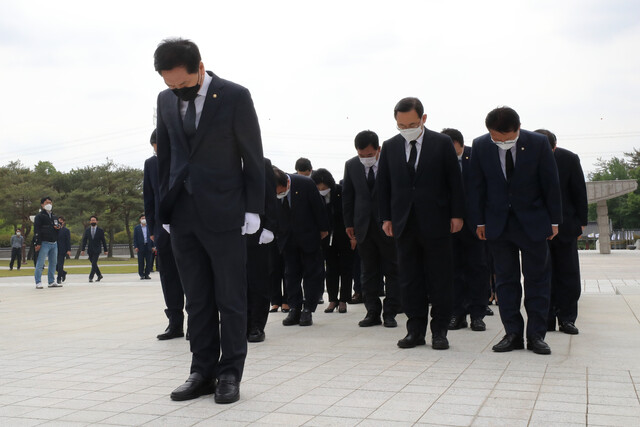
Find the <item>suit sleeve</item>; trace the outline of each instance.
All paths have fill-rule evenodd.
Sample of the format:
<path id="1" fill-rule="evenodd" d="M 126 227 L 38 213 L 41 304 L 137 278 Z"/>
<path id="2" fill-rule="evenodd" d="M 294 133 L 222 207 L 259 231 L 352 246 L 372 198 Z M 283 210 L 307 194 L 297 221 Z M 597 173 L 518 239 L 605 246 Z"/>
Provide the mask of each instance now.
<path id="1" fill-rule="evenodd" d="M 234 112 L 233 128 L 240 153 L 243 160 L 243 169 L 246 212 L 264 214 L 265 186 L 265 178 L 262 143 L 260 130 L 257 115 L 248 89 L 243 89 L 239 95 L 239 99 Z"/>
<path id="2" fill-rule="evenodd" d="M 262 228 L 271 231 L 275 234 L 277 230 L 277 217 L 278 201 L 276 195 L 276 184 L 271 163 L 268 159 L 265 159 L 265 202 L 264 215 L 262 215 Z"/>
<path id="3" fill-rule="evenodd" d="M 391 220 L 391 193 L 390 172 L 387 157 L 388 159 L 388 144 L 385 142 L 382 147 L 379 159 L 378 172 L 378 194 L 379 206 L 380 222 Z"/>
<path id="4" fill-rule="evenodd" d="M 104 252 L 107 252 L 108 250 L 106 242 L 104 230 L 102 230 L 101 237 L 100 235 L 101 239 L 102 245 L 104 249 Z"/>
<path id="5" fill-rule="evenodd" d="M 139 239 L 138 235 L 139 229 L 141 233 L 141 229 L 138 227 L 140 226 L 138 226 L 134 227 L 133 243 L 134 249 L 139 249 Z"/>
<path id="6" fill-rule="evenodd" d="M 86 229 L 83 235 L 83 236 L 81 244 L 81 251 L 85 251 L 88 238 L 88 229 Z"/>
<path id="7" fill-rule="evenodd" d="M 354 193 L 353 183 L 349 171 L 349 162 L 345 162 L 344 173 L 342 193 L 343 215 L 344 223 L 345 227 L 353 227 L 354 221 L 355 191 Z"/>
<path id="8" fill-rule="evenodd" d="M 449 189 L 451 210 L 450 215 L 451 218 L 464 218 L 465 214 L 465 202 L 464 187 L 462 181 L 462 176 L 453 144 L 453 142 L 445 144 L 446 178 Z"/>
<path id="9" fill-rule="evenodd" d="M 168 131 L 163 119 L 163 114 L 161 98 L 162 93 L 158 96 L 157 111 L 157 147 L 158 169 L 158 182 L 160 201 L 167 195 L 169 190 L 171 158 L 171 152 L 170 141 Z M 170 218 L 167 213 L 160 209 L 159 218 L 162 223 L 170 223 Z"/>
<path id="10" fill-rule="evenodd" d="M 151 177 L 152 169 L 150 165 L 150 159 L 146 159 L 144 167 L 143 192 L 144 208 L 145 215 L 150 233 L 152 236 L 155 229 L 155 218 L 156 214 L 155 209 L 155 190 L 153 187 Z"/>
<path id="11" fill-rule="evenodd" d="M 562 224 L 562 206 L 559 180 L 556 162 L 547 139 L 545 137 L 545 142 L 540 145 L 542 146 L 539 165 L 539 177 L 546 205 L 549 215 L 552 224 Z"/>
<path id="12" fill-rule="evenodd" d="M 472 230 L 475 230 L 478 225 L 482 225 L 486 224 L 484 215 L 485 209 L 484 205 L 486 198 L 486 182 L 484 174 L 482 170 L 481 164 L 479 143 L 474 140 L 471 152 L 469 167 L 469 187 L 466 193 L 468 204 L 470 224 Z"/>
<path id="13" fill-rule="evenodd" d="M 576 207 L 576 212 L 582 226 L 586 226 L 588 222 L 588 201 L 585 181 L 583 172 L 580 161 L 579 156 L 575 155 L 572 160 L 573 165 L 572 167 L 570 179 L 570 195 L 573 199 L 574 206 Z"/>

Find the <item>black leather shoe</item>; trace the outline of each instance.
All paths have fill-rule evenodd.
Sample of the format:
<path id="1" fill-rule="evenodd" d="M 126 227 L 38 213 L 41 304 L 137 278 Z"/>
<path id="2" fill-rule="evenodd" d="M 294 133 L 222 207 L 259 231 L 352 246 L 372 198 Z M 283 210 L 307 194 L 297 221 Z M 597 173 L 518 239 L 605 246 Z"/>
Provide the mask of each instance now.
<path id="1" fill-rule="evenodd" d="M 485 315 L 488 316 L 493 316 L 494 314 L 493 310 L 488 306 L 485 309 Z"/>
<path id="2" fill-rule="evenodd" d="M 466 320 L 466 315 L 461 316 L 455 315 L 453 316 L 452 316 L 448 325 L 448 330 L 456 330 L 460 329 L 465 328 L 469 325 L 468 324 Z"/>
<path id="3" fill-rule="evenodd" d="M 426 344 L 424 336 L 419 336 L 413 333 L 408 333 L 405 337 L 397 342 L 397 346 L 400 348 L 413 348 L 419 345 L 424 345 Z"/>
<path id="4" fill-rule="evenodd" d="M 449 343 L 447 338 L 443 335 L 433 335 L 432 338 L 432 348 L 436 350 L 445 350 L 449 348 Z"/>
<path id="5" fill-rule="evenodd" d="M 302 326 L 310 326 L 313 324 L 312 317 L 312 312 L 308 309 L 303 309 L 301 313 L 300 312 L 299 325 Z"/>
<path id="6" fill-rule="evenodd" d="M 515 334 L 506 334 L 500 342 L 492 347 L 492 350 L 496 352 L 508 352 L 513 350 L 524 349 L 524 342 L 522 337 Z"/>
<path id="7" fill-rule="evenodd" d="M 145 275 L 144 278 L 145 280 L 149 280 L 152 278 L 148 275 Z"/>
<path id="8" fill-rule="evenodd" d="M 62 277 L 58 276 L 56 282 L 57 284 L 61 284 L 62 279 L 60 278 Z"/>
<path id="9" fill-rule="evenodd" d="M 103 276 L 102 275 L 98 276 L 98 277 L 96 281 L 99 282 L 103 279 Z"/>
<path id="10" fill-rule="evenodd" d="M 545 343 L 543 339 L 539 337 L 531 337 L 527 339 L 527 349 L 532 351 L 537 354 L 541 354 L 546 355 L 551 354 L 551 350 L 549 346 Z"/>
<path id="11" fill-rule="evenodd" d="M 288 326 L 295 325 L 300 323 L 300 316 L 301 318 L 300 310 L 296 308 L 291 308 L 287 316 L 282 322 L 283 326 Z"/>
<path id="12" fill-rule="evenodd" d="M 361 327 L 369 327 L 379 325 L 383 323 L 380 319 L 380 315 L 375 313 L 370 313 L 368 312 L 363 320 L 359 321 L 358 325 Z"/>
<path id="13" fill-rule="evenodd" d="M 213 394 L 215 390 L 215 383 L 211 380 L 204 378 L 201 374 L 194 372 L 189 377 L 184 384 L 175 389 L 171 394 L 171 399 L 175 401 L 182 401 L 194 399 L 203 395 Z"/>
<path id="14" fill-rule="evenodd" d="M 471 327 L 472 331 L 484 331 L 486 330 L 486 326 L 485 322 L 481 319 L 477 318 L 475 319 L 471 319 Z"/>
<path id="15" fill-rule="evenodd" d="M 175 338 L 183 337 L 184 335 L 183 329 L 179 327 L 172 327 L 170 324 L 166 329 L 164 333 L 157 335 L 157 339 L 160 340 L 167 340 Z"/>
<path id="16" fill-rule="evenodd" d="M 560 322 L 559 330 L 567 334 L 575 335 L 579 334 L 579 330 L 578 329 L 573 322 L 567 321 L 562 321 L 564 322 Z"/>
<path id="17" fill-rule="evenodd" d="M 89 280 L 89 283 L 92 283 L 93 281 L 93 280 L 91 277 Z"/>
<path id="18" fill-rule="evenodd" d="M 239 381 L 232 378 L 219 378 L 215 392 L 214 399 L 216 403 L 221 404 L 233 403 L 239 400 Z"/>
<path id="19" fill-rule="evenodd" d="M 395 318 L 395 316 L 389 315 L 383 315 L 383 326 L 389 328 L 393 328 L 397 327 L 397 322 Z"/>
<path id="20" fill-rule="evenodd" d="M 252 328 L 254 329 L 251 329 L 247 337 L 248 342 L 256 343 L 257 342 L 263 342 L 265 339 L 265 332 L 257 328 Z"/>
<path id="21" fill-rule="evenodd" d="M 65 271 L 63 271 L 62 278 L 62 282 L 64 282 L 66 280 L 67 272 Z"/>

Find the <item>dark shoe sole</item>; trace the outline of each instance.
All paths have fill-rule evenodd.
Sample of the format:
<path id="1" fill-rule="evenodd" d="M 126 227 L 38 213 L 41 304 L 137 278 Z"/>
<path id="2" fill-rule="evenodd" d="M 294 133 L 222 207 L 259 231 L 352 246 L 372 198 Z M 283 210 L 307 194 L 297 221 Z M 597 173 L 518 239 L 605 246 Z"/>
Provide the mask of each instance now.
<path id="1" fill-rule="evenodd" d="M 530 347 L 528 344 L 527 346 L 527 350 L 533 351 L 534 353 L 543 355 L 547 355 L 551 354 L 551 350 L 549 349 L 543 349 L 535 347 Z"/>
<path id="2" fill-rule="evenodd" d="M 195 399 L 201 396 L 206 395 L 214 394 L 216 388 L 212 385 L 194 393 L 183 395 L 175 395 L 173 392 L 171 395 L 171 400 L 176 401 L 183 401 Z"/>
<path id="3" fill-rule="evenodd" d="M 426 341 L 423 339 L 413 343 L 409 344 L 401 341 L 398 341 L 397 346 L 400 348 L 406 349 L 411 348 L 415 348 L 416 346 L 425 345 L 426 345 Z"/>
<path id="4" fill-rule="evenodd" d="M 449 344 L 447 343 L 442 343 L 436 344 L 432 343 L 432 348 L 435 350 L 445 350 L 449 349 Z"/>
<path id="5" fill-rule="evenodd" d="M 381 321 L 375 322 L 367 322 L 361 321 L 358 323 L 359 327 L 369 327 L 381 325 L 382 323 Z"/>
<path id="6" fill-rule="evenodd" d="M 157 336 L 157 339 L 160 340 L 167 340 L 171 339 L 184 337 L 184 333 L 179 333 L 181 334 L 161 334 Z"/>
<path id="7" fill-rule="evenodd" d="M 509 352 L 515 350 L 520 350 L 524 349 L 524 344 L 517 344 L 509 347 L 497 348 L 497 345 L 492 347 L 493 352 Z"/>
<path id="8" fill-rule="evenodd" d="M 568 330 L 565 328 L 561 326 L 558 330 L 566 334 L 573 335 L 578 335 L 579 333 L 579 331 L 577 330 Z"/>

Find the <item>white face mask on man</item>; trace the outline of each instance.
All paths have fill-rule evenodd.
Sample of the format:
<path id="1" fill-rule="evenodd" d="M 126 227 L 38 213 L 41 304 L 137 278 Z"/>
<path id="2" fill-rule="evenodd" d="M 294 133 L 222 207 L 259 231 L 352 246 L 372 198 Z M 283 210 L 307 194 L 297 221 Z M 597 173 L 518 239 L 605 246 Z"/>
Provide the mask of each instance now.
<path id="1" fill-rule="evenodd" d="M 519 137 L 519 131 L 518 134 L 515 139 L 504 141 L 496 141 L 491 138 L 491 139 L 500 149 L 504 150 L 508 150 L 512 148 L 516 144 Z"/>
<path id="2" fill-rule="evenodd" d="M 51 204 L 48 204 L 44 205 L 44 209 L 48 212 L 51 212 L 52 208 L 52 205 Z"/>
<path id="3" fill-rule="evenodd" d="M 403 129 L 397 128 L 400 133 L 404 138 L 408 142 L 416 140 L 421 135 L 422 131 L 422 128 L 423 127 L 419 126 L 416 128 Z"/>
<path id="4" fill-rule="evenodd" d="M 287 189 L 286 191 L 282 193 L 278 193 L 277 196 L 278 199 L 284 199 L 289 193 L 290 189 Z"/>
<path id="5" fill-rule="evenodd" d="M 375 165 L 377 161 L 377 159 L 374 155 L 374 157 L 359 157 L 360 162 L 367 168 L 369 168 Z"/>

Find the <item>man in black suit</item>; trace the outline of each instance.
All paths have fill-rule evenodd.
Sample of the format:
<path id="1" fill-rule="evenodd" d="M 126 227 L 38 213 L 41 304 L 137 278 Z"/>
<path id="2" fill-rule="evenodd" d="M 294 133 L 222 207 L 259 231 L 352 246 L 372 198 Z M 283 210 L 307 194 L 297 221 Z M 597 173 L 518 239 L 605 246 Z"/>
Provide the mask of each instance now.
<path id="1" fill-rule="evenodd" d="M 516 111 L 508 107 L 500 107 L 491 111 L 486 117 L 485 124 L 489 133 L 475 139 L 473 143 L 470 169 L 473 188 L 468 190 L 471 222 L 477 226 L 476 233 L 481 240 L 487 240 L 493 257 L 496 277 L 496 290 L 501 318 L 506 334 L 492 349 L 498 353 L 524 348 L 524 320 L 520 311 L 522 295 L 521 272 L 524 277 L 524 303 L 528 318 L 526 332 L 528 349 L 538 354 L 550 354 L 551 350 L 544 340 L 546 334 L 550 292 L 550 263 L 547 239 L 552 239 L 558 233 L 558 225 L 562 220 L 560 192 L 556 165 L 546 136 L 520 129 L 520 120 Z"/>
<path id="2" fill-rule="evenodd" d="M 385 235 L 396 237 L 402 306 L 407 317 L 407 335 L 397 343 L 400 348 L 409 348 L 425 344 L 429 300 L 432 306 L 431 315 L 432 349 L 448 349 L 447 330 L 451 315 L 453 275 L 451 233 L 459 232 L 463 225 L 464 199 L 462 180 L 455 152 L 451 140 L 448 136 L 428 130 L 424 125 L 427 117 L 422 104 L 417 98 L 404 98 L 398 102 L 394 109 L 394 115 L 400 134 L 384 142 L 381 152 L 379 169 L 380 217 Z"/>
<path id="3" fill-rule="evenodd" d="M 148 226 L 151 231 L 151 238 L 156 248 L 157 263 L 166 309 L 164 310 L 169 322 L 165 331 L 156 337 L 160 340 L 167 340 L 184 336 L 184 292 L 173 254 L 170 235 L 162 225 L 159 216 L 159 205 L 160 199 L 158 177 L 158 159 L 156 155 L 157 149 L 157 132 L 155 128 L 150 138 L 150 142 L 154 150 L 154 155 L 146 160 L 144 166 L 144 176 L 143 187 L 144 207 Z"/>
<path id="4" fill-rule="evenodd" d="M 264 161 L 265 171 L 265 190 L 264 213 L 260 216 L 261 228 L 254 234 L 247 236 L 247 273 L 248 295 L 247 342 L 261 342 L 265 340 L 265 334 L 264 330 L 267 322 L 270 303 L 271 259 L 272 249 L 275 244 L 274 240 L 277 227 L 277 216 L 278 202 L 276 196 L 276 185 L 271 162 L 266 157 Z"/>
<path id="5" fill-rule="evenodd" d="M 578 312 L 578 302 L 581 292 L 580 272 L 577 243 L 588 220 L 588 207 L 586 185 L 579 157 L 571 151 L 558 147 L 556 135 L 546 129 L 539 129 L 534 132 L 547 135 L 557 165 L 562 201 L 562 222 L 559 226 L 557 236 L 548 242 L 551 256 L 551 297 L 547 331 L 555 331 L 557 318 L 559 330 L 565 333 L 574 335 L 580 333 L 575 324 Z"/>
<path id="6" fill-rule="evenodd" d="M 327 213 L 322 199 L 314 182 L 305 176 L 294 174 L 288 175 L 276 167 L 273 167 L 276 183 L 277 198 L 281 201 L 278 204 L 278 224 L 277 243 L 285 261 L 285 280 L 290 308 L 289 314 L 283 321 L 283 325 L 288 326 L 294 325 L 307 326 L 313 325 L 312 314 L 315 310 L 323 290 L 324 270 L 324 263 L 320 241 L 327 236 L 329 227 Z M 304 296 L 301 284 L 303 280 Z"/>
<path id="7" fill-rule="evenodd" d="M 152 268 L 154 244 L 153 240 L 151 238 L 150 228 L 147 224 L 146 217 L 143 213 L 139 218 L 140 223 L 134 227 L 134 232 L 133 239 L 134 249 L 138 259 L 138 272 L 141 280 L 150 279 L 150 275 Z"/>
<path id="8" fill-rule="evenodd" d="M 85 230 L 81 244 L 81 255 L 84 255 L 88 243 L 88 256 L 91 263 L 91 269 L 89 277 L 89 282 L 93 282 L 94 275 L 97 275 L 97 282 L 101 281 L 103 277 L 98 266 L 98 261 L 101 251 L 101 245 L 104 250 L 104 254 L 108 255 L 107 247 L 103 228 L 97 227 L 98 221 L 98 217 L 94 215 L 90 217 L 90 226 Z"/>
<path id="9" fill-rule="evenodd" d="M 475 233 L 475 229 L 471 226 L 467 215 L 464 219 L 465 223 L 460 231 L 452 235 L 454 275 L 454 292 L 452 316 L 448 326 L 448 330 L 456 330 L 467 327 L 466 315 L 470 314 L 471 327 L 472 331 L 486 331 L 486 325 L 483 319 L 487 309 L 487 298 L 490 292 L 489 281 L 489 270 L 487 265 L 486 248 L 486 242 L 479 240 Z M 469 168 L 471 153 L 471 147 L 464 146 L 464 137 L 458 129 L 446 128 L 441 132 L 452 139 L 454 148 L 458 157 L 458 162 L 463 178 L 463 184 L 466 189 L 471 187 Z"/>
<path id="10" fill-rule="evenodd" d="M 58 254 L 56 270 L 57 270 L 57 284 L 60 284 L 66 280 L 67 273 L 64 269 L 64 264 L 66 256 L 70 256 L 71 252 L 70 231 L 66 226 L 66 221 L 63 216 L 59 216 L 58 220 L 60 227 L 58 231 L 58 238 L 57 242 L 58 248 Z"/>
<path id="11" fill-rule="evenodd" d="M 355 239 L 357 242 L 361 268 L 361 284 L 363 299 L 367 312 L 365 318 L 359 322 L 359 327 L 368 327 L 382 324 L 386 327 L 397 327 L 396 314 L 401 310 L 398 283 L 398 270 L 396 245 L 392 237 L 388 236 L 382 231 L 379 210 L 377 185 L 380 150 L 378 135 L 369 129 L 356 134 L 355 143 L 357 155 L 345 163 L 343 193 L 343 212 L 346 232 L 350 239 Z M 385 296 L 383 303 L 379 298 L 380 279 L 384 274 L 385 280 Z M 382 313 L 383 322 L 379 319 Z"/>
<path id="12" fill-rule="evenodd" d="M 246 357 L 247 301 L 246 244 L 244 234 L 253 234 L 260 228 L 260 215 L 264 209 L 265 174 L 260 130 L 252 99 L 247 89 L 205 70 L 197 46 L 189 40 L 171 39 L 162 41 L 154 53 L 154 67 L 169 88 L 159 94 L 157 108 L 157 137 L 160 196 L 160 220 L 169 226 L 173 251 L 186 296 L 192 360 L 189 379 L 170 394 L 173 400 L 187 400 L 215 392 L 216 403 L 229 403 L 237 401 Z"/>

